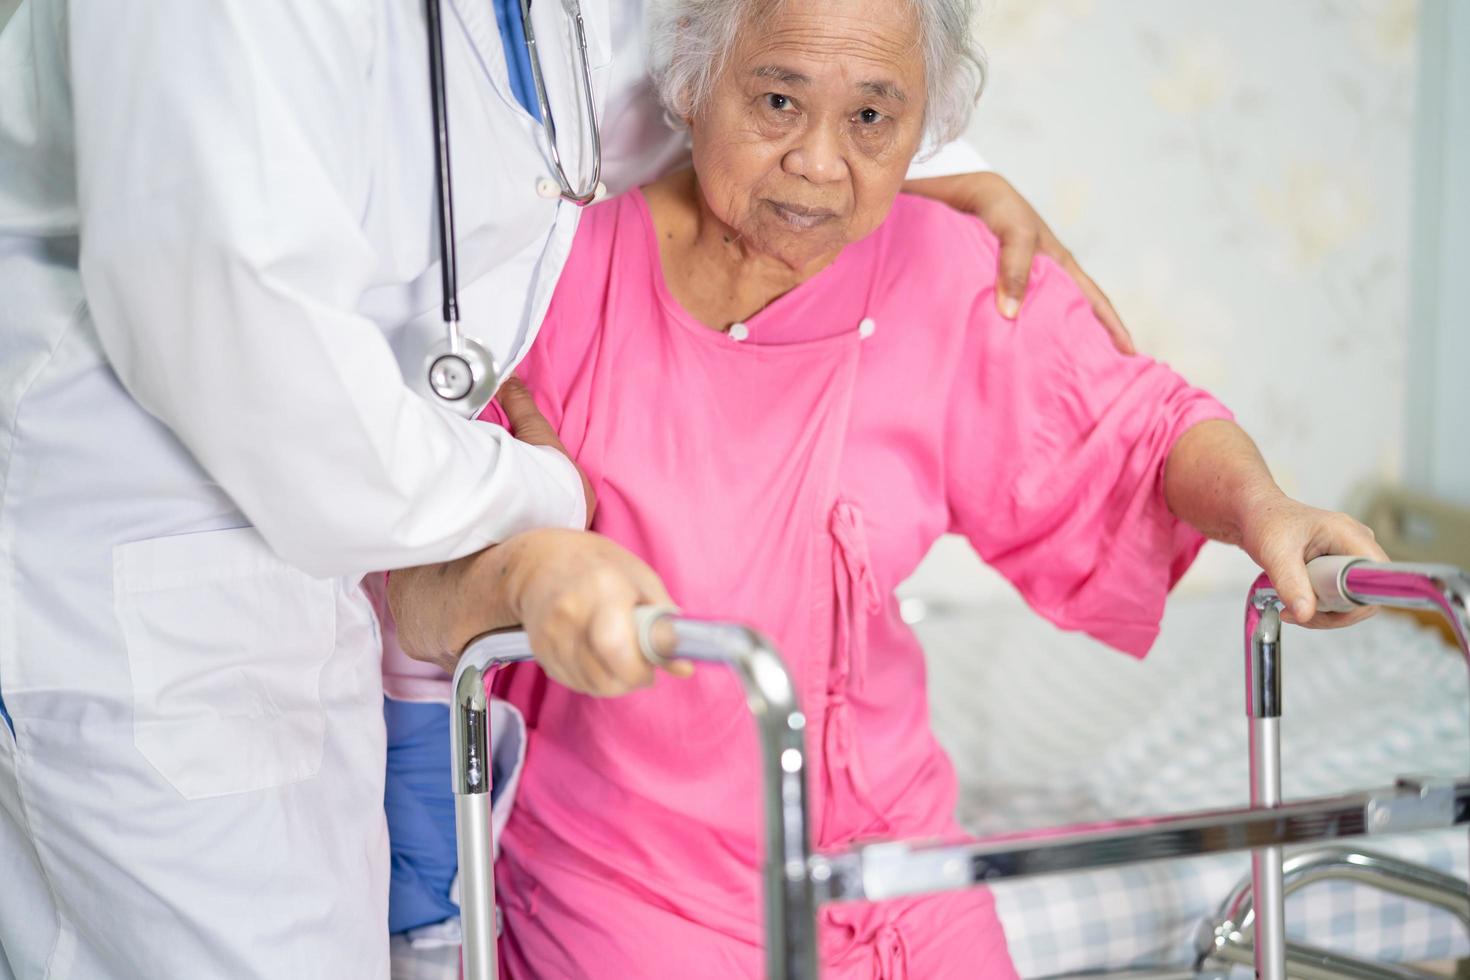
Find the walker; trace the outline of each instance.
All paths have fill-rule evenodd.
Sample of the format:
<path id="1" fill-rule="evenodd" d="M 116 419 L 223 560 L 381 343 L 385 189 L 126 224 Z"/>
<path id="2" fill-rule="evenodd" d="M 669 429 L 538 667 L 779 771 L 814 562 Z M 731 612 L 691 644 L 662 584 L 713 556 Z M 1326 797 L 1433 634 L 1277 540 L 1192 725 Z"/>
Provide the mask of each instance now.
<path id="1" fill-rule="evenodd" d="M 872 843 L 840 854 L 813 854 L 809 844 L 806 786 L 805 720 L 784 662 L 762 635 L 739 625 L 665 616 L 677 640 L 674 657 L 729 665 L 739 676 L 759 734 L 764 790 L 766 975 L 769 980 L 818 980 L 816 913 L 822 903 L 875 900 L 972 887 L 997 880 L 1247 849 L 1253 850 L 1251 880 L 1230 897 L 1202 944 L 1197 972 L 1167 976 L 1220 976 L 1204 971 L 1210 963 L 1254 963 L 1257 978 L 1399 977 L 1415 974 L 1290 945 L 1285 938 L 1284 898 L 1304 877 L 1333 871 L 1332 854 L 1293 858 L 1283 870 L 1283 845 L 1442 828 L 1470 822 L 1470 775 L 1452 779 L 1400 778 L 1394 786 L 1304 801 L 1284 802 L 1281 797 L 1281 602 L 1264 574 L 1249 589 L 1245 614 L 1246 713 L 1250 727 L 1250 807 L 1153 817 L 1006 834 L 949 846 L 920 841 Z M 495 900 L 490 827 L 490 753 L 485 678 L 503 665 L 532 659 L 524 632 L 482 636 L 466 648 L 455 675 L 452 738 L 463 932 L 463 967 L 466 980 L 497 978 Z M 1436 610 L 1447 619 L 1470 666 L 1470 576 L 1451 566 L 1323 557 L 1307 565 L 1321 609 L 1341 612 L 1363 605 Z M 1470 919 L 1463 883 L 1420 869 L 1349 861 L 1336 872 L 1373 880 L 1401 893 L 1443 905 Z"/>

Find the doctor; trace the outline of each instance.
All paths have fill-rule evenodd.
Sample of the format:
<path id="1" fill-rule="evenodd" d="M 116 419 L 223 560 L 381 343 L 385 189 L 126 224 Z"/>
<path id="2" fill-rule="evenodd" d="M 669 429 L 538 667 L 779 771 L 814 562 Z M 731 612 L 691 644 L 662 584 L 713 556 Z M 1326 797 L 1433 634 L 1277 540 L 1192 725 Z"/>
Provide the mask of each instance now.
<path id="1" fill-rule="evenodd" d="M 387 974 L 383 727 L 377 617 L 359 582 L 367 571 L 447 561 L 536 526 L 583 527 L 587 507 L 576 470 L 555 447 L 516 442 L 492 426 L 469 424 L 423 399 L 425 353 L 441 335 L 440 257 L 424 11 L 420 0 L 29 0 L 0 36 L 0 699 L 0 977 L 382 977 Z M 559 198 L 540 126 L 512 94 L 493 0 L 444 0 L 443 36 L 463 324 L 511 369 L 533 339 L 569 247 L 579 208 Z M 641 64 L 641 0 L 586 0 L 587 60 L 603 133 L 603 177 L 613 191 L 654 177 L 684 152 L 679 137 L 662 127 Z M 1016 300 L 1034 247 L 1061 251 L 1041 221 L 1004 182 L 980 169 L 956 147 L 930 161 L 925 190 L 980 213 L 1007 239 Z M 532 16 L 569 173 L 590 173 L 589 135 L 579 120 L 580 66 L 563 4 L 537 1 Z"/>

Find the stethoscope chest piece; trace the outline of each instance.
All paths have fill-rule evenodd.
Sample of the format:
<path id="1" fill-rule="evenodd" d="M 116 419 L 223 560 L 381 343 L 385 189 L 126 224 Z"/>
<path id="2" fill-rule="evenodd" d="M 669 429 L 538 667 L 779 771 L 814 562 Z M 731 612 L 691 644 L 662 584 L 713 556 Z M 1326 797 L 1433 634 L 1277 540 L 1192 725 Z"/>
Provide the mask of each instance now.
<path id="1" fill-rule="evenodd" d="M 491 400 L 498 386 L 498 372 L 489 351 L 472 338 L 465 337 L 460 342 L 460 351 L 452 351 L 449 339 L 441 340 L 430 349 L 425 359 L 429 387 L 437 403 L 467 418 L 476 418 Z"/>
<path id="2" fill-rule="evenodd" d="M 447 101 L 444 79 L 444 60 L 440 0 L 425 0 L 434 142 L 443 321 L 447 335 L 429 350 L 423 363 L 429 393 L 439 405 L 470 419 L 478 416 L 493 398 L 500 378 L 490 350 L 460 330 Z M 539 107 L 556 180 L 545 179 L 537 190 L 545 197 L 557 196 L 583 206 L 607 191 L 600 182 L 601 164 L 600 134 L 593 109 L 594 101 L 584 22 L 577 0 L 566 0 L 574 26 L 582 70 L 582 94 L 587 107 L 593 162 L 590 184 L 574 188 L 563 166 L 557 144 L 555 125 L 538 55 L 528 0 L 520 0 L 521 15 Z"/>

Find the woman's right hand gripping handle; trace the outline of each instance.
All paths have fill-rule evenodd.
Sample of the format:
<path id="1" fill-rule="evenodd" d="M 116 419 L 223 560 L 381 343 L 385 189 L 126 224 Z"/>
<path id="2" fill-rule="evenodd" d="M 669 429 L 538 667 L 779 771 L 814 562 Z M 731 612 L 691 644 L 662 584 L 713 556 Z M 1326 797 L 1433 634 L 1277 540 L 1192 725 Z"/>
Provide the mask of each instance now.
<path id="1" fill-rule="evenodd" d="M 520 534 L 495 547 L 453 562 L 395 572 L 389 579 L 389 598 L 403 650 L 414 658 L 434 662 L 452 672 L 460 652 L 476 635 L 519 624 L 525 628 L 536 660 L 553 680 L 581 693 L 598 696 L 617 696 L 654 683 L 655 669 L 639 648 L 633 609 L 642 605 L 673 606 L 661 580 L 643 561 L 605 537 L 589 532 L 544 528 Z M 690 676 L 692 663 L 672 660 L 665 669 L 676 676 Z"/>
<path id="2" fill-rule="evenodd" d="M 536 660 L 552 679 L 578 692 L 599 696 L 617 696 L 653 684 L 656 670 L 640 649 L 633 612 L 639 605 L 674 606 L 663 584 L 647 564 L 614 542 L 591 532 L 548 530 L 522 535 L 506 544 L 518 547 L 509 584 Z M 671 661 L 664 669 L 676 676 L 688 677 L 693 668 L 687 661 Z"/>

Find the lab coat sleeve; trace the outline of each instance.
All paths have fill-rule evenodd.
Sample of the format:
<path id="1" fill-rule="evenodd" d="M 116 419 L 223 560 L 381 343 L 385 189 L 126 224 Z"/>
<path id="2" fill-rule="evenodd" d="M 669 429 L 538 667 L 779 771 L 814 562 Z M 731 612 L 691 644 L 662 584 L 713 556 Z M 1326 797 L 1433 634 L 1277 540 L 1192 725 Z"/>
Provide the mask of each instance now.
<path id="1" fill-rule="evenodd" d="M 1032 286 L 1014 323 L 996 313 L 993 290 L 984 290 L 975 301 L 950 405 L 946 461 L 951 530 L 965 534 L 987 562 L 1007 577 L 1034 609 L 1063 629 L 1082 630 L 1124 652 L 1142 657 L 1156 638 L 1167 594 L 1195 558 L 1205 538 L 1170 512 L 1163 494 L 1163 468 L 1181 434 L 1202 421 L 1231 417 L 1227 408 L 1159 362 L 1117 352 L 1078 288 L 1054 262 L 1040 256 L 1032 269 Z"/>
<path id="2" fill-rule="evenodd" d="M 75 114 L 83 280 L 93 320 L 112 367 L 133 398 L 170 428 L 282 557 L 318 576 L 432 563 L 463 555 L 535 525 L 582 526 L 585 506 L 575 470 L 558 452 L 517 443 L 502 429 L 457 419 L 408 390 L 379 326 L 354 311 L 374 275 L 375 255 L 359 221 L 373 188 L 367 161 L 374 130 L 392 122 L 369 117 L 367 84 L 374 22 L 370 6 L 346 0 L 76 0 L 68 25 Z M 422 138 L 432 138 L 427 104 Z"/>

